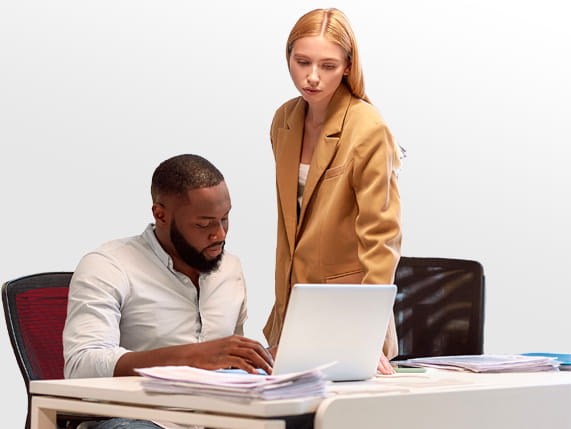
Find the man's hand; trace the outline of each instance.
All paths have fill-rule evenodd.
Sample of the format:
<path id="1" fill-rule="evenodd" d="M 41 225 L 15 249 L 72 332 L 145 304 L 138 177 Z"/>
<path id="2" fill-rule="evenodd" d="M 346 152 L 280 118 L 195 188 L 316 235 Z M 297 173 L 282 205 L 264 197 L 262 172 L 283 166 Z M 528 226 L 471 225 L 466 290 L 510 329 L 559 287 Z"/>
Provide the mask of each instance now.
<path id="1" fill-rule="evenodd" d="M 129 352 L 121 356 L 115 365 L 114 376 L 135 375 L 134 369 L 156 366 L 183 365 L 212 370 L 227 368 L 238 368 L 253 374 L 257 373 L 257 368 L 263 369 L 266 373 L 271 374 L 273 363 L 272 355 L 259 342 L 237 335 L 200 343 L 188 344 L 172 346 L 145 351 Z"/>
<path id="2" fill-rule="evenodd" d="M 260 368 L 270 375 L 273 364 L 273 358 L 269 351 L 258 342 L 238 335 L 234 335 L 220 339 L 191 345 L 187 346 L 192 348 L 190 359 L 192 363 L 188 363 L 195 367 L 207 369 L 234 368 L 238 368 L 246 371 L 250 373 L 257 373 L 256 369 Z"/>

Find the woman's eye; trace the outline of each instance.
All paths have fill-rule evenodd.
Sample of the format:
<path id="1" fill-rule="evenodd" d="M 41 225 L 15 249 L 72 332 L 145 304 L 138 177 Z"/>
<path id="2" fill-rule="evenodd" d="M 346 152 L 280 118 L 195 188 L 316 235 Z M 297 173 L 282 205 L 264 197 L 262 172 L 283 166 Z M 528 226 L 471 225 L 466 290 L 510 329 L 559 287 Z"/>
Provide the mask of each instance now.
<path id="1" fill-rule="evenodd" d="M 329 64 L 325 64 L 323 67 L 327 70 L 333 70 L 337 67 L 335 65 Z"/>
<path id="2" fill-rule="evenodd" d="M 195 226 L 202 229 L 206 229 L 208 226 L 208 224 L 205 225 L 201 224 L 196 224 Z"/>

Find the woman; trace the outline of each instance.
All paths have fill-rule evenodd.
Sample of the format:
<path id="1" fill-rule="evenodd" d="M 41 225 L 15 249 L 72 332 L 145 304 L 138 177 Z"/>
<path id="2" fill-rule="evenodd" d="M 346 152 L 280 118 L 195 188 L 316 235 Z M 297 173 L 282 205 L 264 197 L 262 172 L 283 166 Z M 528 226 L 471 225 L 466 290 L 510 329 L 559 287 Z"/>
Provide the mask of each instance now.
<path id="1" fill-rule="evenodd" d="M 270 135 L 275 159 L 278 203 L 278 223 L 275 284 L 275 302 L 264 332 L 270 346 L 276 346 L 279 340 L 291 287 L 297 283 L 392 283 L 400 254 L 401 235 L 400 224 L 400 203 L 397 182 L 400 152 L 384 122 L 365 94 L 358 48 L 348 20 L 343 13 L 335 9 L 317 9 L 302 16 L 294 26 L 287 41 L 286 56 L 291 77 L 301 96 L 284 103 L 276 112 L 272 122 Z M 388 361 L 398 353 L 394 320 L 390 321 L 378 370 L 384 373 L 393 373 Z"/>

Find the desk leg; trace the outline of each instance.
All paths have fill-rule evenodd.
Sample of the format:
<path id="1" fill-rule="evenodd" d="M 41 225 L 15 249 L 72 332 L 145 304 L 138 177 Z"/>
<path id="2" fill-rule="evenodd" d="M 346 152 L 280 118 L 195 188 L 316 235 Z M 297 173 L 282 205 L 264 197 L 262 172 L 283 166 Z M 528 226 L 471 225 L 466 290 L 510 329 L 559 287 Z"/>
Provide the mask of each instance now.
<path id="1" fill-rule="evenodd" d="M 43 397 L 32 396 L 31 422 L 30 429 L 57 429 L 57 414 L 55 410 L 47 407 L 43 407 Z"/>

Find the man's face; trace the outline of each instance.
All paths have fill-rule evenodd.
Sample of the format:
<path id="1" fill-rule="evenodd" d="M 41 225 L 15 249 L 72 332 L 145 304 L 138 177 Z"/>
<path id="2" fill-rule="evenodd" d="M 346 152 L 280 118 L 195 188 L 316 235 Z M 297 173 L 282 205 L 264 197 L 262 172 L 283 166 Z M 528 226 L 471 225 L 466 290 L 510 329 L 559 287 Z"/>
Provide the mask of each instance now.
<path id="1" fill-rule="evenodd" d="M 188 199 L 176 207 L 173 211 L 170 227 L 170 240 L 175 251 L 182 262 L 202 273 L 209 273 L 217 268 L 223 255 L 225 240 L 228 229 L 228 218 L 231 207 L 231 203 L 226 184 L 223 182 L 216 186 L 191 190 L 187 195 Z"/>
<path id="2" fill-rule="evenodd" d="M 214 243 L 204 249 L 200 250 L 191 245 L 184 237 L 177 227 L 175 221 L 173 220 L 170 231 L 170 237 L 172 244 L 181 260 L 191 267 L 202 273 L 208 273 L 217 269 L 223 254 L 224 241 Z M 216 256 L 209 258 L 207 250 L 213 248 L 221 248 L 220 253 Z"/>

